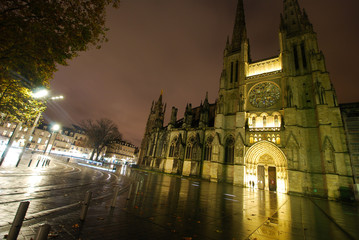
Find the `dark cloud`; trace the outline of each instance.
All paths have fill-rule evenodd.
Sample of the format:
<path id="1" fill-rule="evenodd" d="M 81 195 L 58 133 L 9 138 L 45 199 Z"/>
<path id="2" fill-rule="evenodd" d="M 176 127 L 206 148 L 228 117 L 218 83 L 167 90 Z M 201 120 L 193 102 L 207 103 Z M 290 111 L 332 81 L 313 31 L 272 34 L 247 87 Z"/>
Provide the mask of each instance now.
<path id="1" fill-rule="evenodd" d="M 191 102 L 194 106 L 199 105 L 208 90 L 211 103 L 216 100 L 223 57 L 223 52 L 227 35 L 231 35 L 235 16 L 236 0 L 122 0 L 120 9 L 109 9 L 108 15 L 109 41 L 99 50 L 94 49 L 83 53 L 66 67 L 59 67 L 51 86 L 54 93 L 65 94 L 66 99 L 50 107 L 45 116 L 50 121 L 59 121 L 66 125 L 85 119 L 98 119 L 104 117 L 110 118 L 116 123 L 126 139 L 138 145 L 142 137 L 152 101 L 157 99 L 162 89 L 164 90 L 164 99 L 167 104 L 167 119 L 172 106 L 179 107 L 179 117 L 181 117 L 187 103 Z M 331 75 L 332 82 L 336 88 L 339 102 L 350 102 L 359 101 L 358 88 L 355 71 L 357 63 L 359 35 L 359 21 L 357 11 L 359 4 L 358 0 L 299 0 L 301 7 L 306 9 L 315 30 L 318 34 L 319 46 L 326 58 L 327 68 Z M 274 56 L 279 53 L 279 15 L 282 10 L 282 0 L 245 0 L 247 28 L 251 46 L 251 54 L 253 60 Z"/>

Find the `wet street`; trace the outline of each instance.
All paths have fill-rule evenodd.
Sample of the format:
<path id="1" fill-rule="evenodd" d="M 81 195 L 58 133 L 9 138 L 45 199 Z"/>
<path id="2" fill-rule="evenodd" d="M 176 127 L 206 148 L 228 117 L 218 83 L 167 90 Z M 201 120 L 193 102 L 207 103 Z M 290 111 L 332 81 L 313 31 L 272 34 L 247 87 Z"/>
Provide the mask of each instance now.
<path id="1" fill-rule="evenodd" d="M 115 173 L 80 165 L 72 160 L 69 164 L 64 160 L 53 159 L 48 167 L 34 164 L 27 168 L 28 160 L 23 162 L 19 168 L 8 166 L 0 167 L 0 231 L 2 238 L 8 232 L 20 201 L 30 201 L 30 205 L 18 239 L 33 239 L 40 224 L 47 223 L 51 225 L 50 239 L 222 239 L 359 239 L 359 231 L 357 225 L 359 221 L 359 209 L 356 205 L 316 199 L 312 199 L 238 187 L 227 184 L 220 184 L 173 176 L 128 169 L 120 169 Z M 93 191 L 93 196 L 85 222 L 79 221 L 80 205 L 87 191 Z M 114 195 L 114 190 L 117 185 L 120 189 L 114 208 L 110 208 Z"/>

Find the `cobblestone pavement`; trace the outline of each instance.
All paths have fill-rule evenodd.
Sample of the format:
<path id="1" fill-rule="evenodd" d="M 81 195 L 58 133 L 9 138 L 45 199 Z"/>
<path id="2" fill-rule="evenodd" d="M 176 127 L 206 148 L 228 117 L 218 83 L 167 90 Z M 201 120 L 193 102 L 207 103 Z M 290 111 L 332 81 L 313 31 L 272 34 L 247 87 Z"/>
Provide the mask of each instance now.
<path id="1" fill-rule="evenodd" d="M 149 172 L 120 169 L 116 174 L 98 169 L 90 168 L 66 161 L 52 160 L 49 167 L 27 167 L 28 161 L 24 161 L 19 168 L 0 167 L 0 233 L 3 237 L 8 231 L 20 201 L 30 200 L 30 206 L 18 239 L 33 239 L 40 224 L 47 223 L 51 225 L 50 239 L 182 239 L 186 240 L 199 239 L 314 239 L 359 239 L 359 209 L 357 205 L 324 200 L 307 198 L 237 187 L 227 184 L 213 183 Z M 89 189 L 94 193 L 85 222 L 79 220 L 80 209 L 79 203 Z M 121 190 L 115 202 L 115 208 L 111 207 L 115 186 L 119 186 Z"/>

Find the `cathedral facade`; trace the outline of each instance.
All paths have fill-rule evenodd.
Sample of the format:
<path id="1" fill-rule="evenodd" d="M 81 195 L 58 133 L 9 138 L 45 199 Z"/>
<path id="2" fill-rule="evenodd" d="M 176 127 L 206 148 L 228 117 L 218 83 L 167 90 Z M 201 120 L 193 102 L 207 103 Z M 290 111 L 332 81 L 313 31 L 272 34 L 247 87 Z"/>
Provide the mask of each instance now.
<path id="1" fill-rule="evenodd" d="M 243 0 L 238 1 L 232 40 L 227 40 L 224 52 L 223 69 L 220 80 L 219 96 L 215 103 L 209 104 L 207 95 L 199 107 L 194 108 L 188 103 L 183 118 L 177 119 L 177 109 L 173 106 L 169 124 L 164 126 L 165 108 L 161 94 L 158 100 L 152 104 L 141 148 L 139 164 L 144 168 L 186 176 L 192 176 L 210 180 L 228 182 L 240 186 L 279 192 L 324 197 L 332 199 L 340 198 L 340 189 L 349 188 L 353 185 L 353 174 L 340 110 L 332 83 L 326 68 L 323 54 L 318 47 L 317 37 L 306 13 L 300 8 L 297 0 L 283 0 L 283 12 L 281 16 L 279 36 L 280 44 L 280 54 L 275 57 L 254 62 L 250 60 L 249 45 L 246 30 Z"/>

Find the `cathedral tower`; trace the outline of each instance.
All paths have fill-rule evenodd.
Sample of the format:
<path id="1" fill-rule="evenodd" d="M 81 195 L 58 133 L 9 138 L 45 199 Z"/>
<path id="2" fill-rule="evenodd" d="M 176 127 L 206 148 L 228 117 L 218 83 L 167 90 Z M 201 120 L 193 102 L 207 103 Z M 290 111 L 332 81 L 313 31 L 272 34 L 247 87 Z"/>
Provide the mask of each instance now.
<path id="1" fill-rule="evenodd" d="M 289 185 L 294 192 L 302 192 L 312 195 L 328 196 L 330 199 L 339 197 L 338 186 L 348 186 L 352 183 L 350 162 L 340 110 L 338 106 L 335 92 L 326 69 L 323 53 L 319 50 L 317 38 L 305 10 L 301 10 L 297 0 L 284 0 L 280 26 L 280 44 L 282 59 L 282 74 L 285 81 L 285 100 L 284 109 L 285 129 L 284 148 L 288 161 L 288 169 Z"/>
<path id="2" fill-rule="evenodd" d="M 143 161 L 145 157 L 149 155 L 153 155 L 153 151 L 155 144 L 156 146 L 156 141 L 157 137 L 153 135 L 156 132 L 163 128 L 164 119 L 166 107 L 166 103 L 165 106 L 162 101 L 163 96 L 163 92 L 161 90 L 161 93 L 157 101 L 155 103 L 153 100 L 149 116 L 147 122 L 145 132 L 143 139 L 141 143 L 140 162 L 139 164 L 145 164 Z"/>

